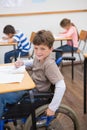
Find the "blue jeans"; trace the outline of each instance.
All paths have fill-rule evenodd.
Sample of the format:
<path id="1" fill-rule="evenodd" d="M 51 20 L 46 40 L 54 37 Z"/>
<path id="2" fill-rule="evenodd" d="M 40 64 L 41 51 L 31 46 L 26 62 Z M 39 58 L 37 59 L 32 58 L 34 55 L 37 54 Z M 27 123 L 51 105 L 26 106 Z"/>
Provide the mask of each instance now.
<path id="1" fill-rule="evenodd" d="M 0 94 L 0 119 L 2 115 L 3 115 L 4 111 L 5 108 L 7 103 L 10 104 L 16 103 L 26 92 L 27 91 L 17 91 L 19 92 L 14 92 L 8 93 Z"/>
<path id="2" fill-rule="evenodd" d="M 62 49 L 63 52 L 72 52 L 72 46 L 67 45 L 63 45 L 63 46 L 56 48 L 58 49 Z M 62 54 L 61 52 L 56 52 L 56 60 L 63 55 Z M 78 48 L 73 47 L 73 51 L 76 51 Z"/>
<path id="3" fill-rule="evenodd" d="M 19 54 L 20 51 L 21 53 L 20 57 L 21 56 L 27 56 L 28 54 L 28 52 L 23 52 L 18 49 L 14 50 L 13 50 L 5 53 L 4 59 L 4 63 L 11 63 L 12 61 L 11 62 L 11 57 L 16 57 L 17 58 Z"/>

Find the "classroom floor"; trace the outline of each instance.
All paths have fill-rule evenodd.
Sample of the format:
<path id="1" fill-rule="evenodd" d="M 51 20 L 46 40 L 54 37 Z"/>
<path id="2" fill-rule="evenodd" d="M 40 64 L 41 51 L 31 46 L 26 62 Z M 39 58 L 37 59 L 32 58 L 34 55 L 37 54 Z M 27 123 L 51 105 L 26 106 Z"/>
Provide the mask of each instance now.
<path id="1" fill-rule="evenodd" d="M 67 105 L 73 109 L 76 113 L 77 114 L 80 126 L 80 130 L 86 130 L 87 128 L 87 114 L 84 114 L 83 111 L 83 69 L 82 65 L 74 65 L 74 79 L 72 82 L 71 73 L 71 66 L 63 66 L 61 71 L 62 71 L 63 76 L 64 74 L 65 81 L 67 88 L 65 94 L 63 98 L 62 103 Z"/>
<path id="2" fill-rule="evenodd" d="M 62 68 L 62 72 L 64 76 L 67 88 L 64 96 L 63 99 L 62 103 L 66 104 L 72 108 L 77 114 L 80 126 L 80 130 L 86 130 L 87 128 L 87 114 L 84 114 L 83 111 L 83 88 L 84 90 L 83 83 L 83 67 L 80 65 L 74 65 L 74 79 L 72 82 L 71 75 L 71 66 L 68 67 L 68 66 Z"/>

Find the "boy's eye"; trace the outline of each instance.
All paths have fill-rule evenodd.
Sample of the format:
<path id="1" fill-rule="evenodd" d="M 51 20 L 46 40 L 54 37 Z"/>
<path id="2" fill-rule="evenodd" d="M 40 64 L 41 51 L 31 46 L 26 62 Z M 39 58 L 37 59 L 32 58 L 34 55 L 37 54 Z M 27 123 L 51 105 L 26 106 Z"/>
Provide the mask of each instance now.
<path id="1" fill-rule="evenodd" d="M 47 50 L 45 48 L 41 48 L 41 50 Z"/>
<path id="2" fill-rule="evenodd" d="M 41 51 L 47 50 L 45 48 L 41 48 L 39 50 L 43 50 Z M 36 47 L 33 49 L 37 50 L 39 49 Z"/>
<path id="3" fill-rule="evenodd" d="M 35 47 L 34 49 L 36 50 L 39 49 Z"/>

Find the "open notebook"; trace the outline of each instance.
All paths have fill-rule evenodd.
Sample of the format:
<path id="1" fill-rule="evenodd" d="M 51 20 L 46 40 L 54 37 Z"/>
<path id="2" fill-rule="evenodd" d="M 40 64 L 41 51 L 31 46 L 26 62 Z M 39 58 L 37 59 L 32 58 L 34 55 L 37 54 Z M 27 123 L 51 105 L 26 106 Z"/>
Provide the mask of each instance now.
<path id="1" fill-rule="evenodd" d="M 3 83 L 8 83 L 21 82 L 24 76 L 25 68 L 25 66 L 22 66 L 18 68 L 15 68 L 14 64 L 13 66 L 0 66 L 0 84 Z"/>

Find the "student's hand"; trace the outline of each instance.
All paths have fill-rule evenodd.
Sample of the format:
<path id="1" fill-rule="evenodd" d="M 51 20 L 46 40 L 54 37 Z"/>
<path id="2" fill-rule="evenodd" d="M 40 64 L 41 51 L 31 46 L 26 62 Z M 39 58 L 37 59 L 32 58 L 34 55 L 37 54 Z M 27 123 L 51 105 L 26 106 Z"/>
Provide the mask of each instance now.
<path id="1" fill-rule="evenodd" d="M 47 116 L 50 116 L 55 115 L 55 112 L 48 108 L 46 111 Z"/>
<path id="2" fill-rule="evenodd" d="M 8 37 L 4 37 L 3 35 L 2 39 L 4 40 L 8 40 Z"/>
<path id="3" fill-rule="evenodd" d="M 24 65 L 24 62 L 21 60 L 17 60 L 14 64 L 16 68 L 18 68 L 23 65 Z"/>

